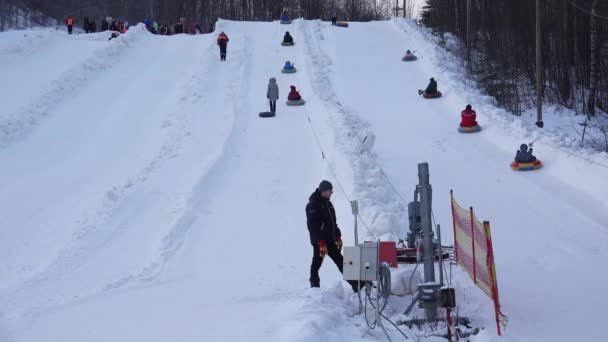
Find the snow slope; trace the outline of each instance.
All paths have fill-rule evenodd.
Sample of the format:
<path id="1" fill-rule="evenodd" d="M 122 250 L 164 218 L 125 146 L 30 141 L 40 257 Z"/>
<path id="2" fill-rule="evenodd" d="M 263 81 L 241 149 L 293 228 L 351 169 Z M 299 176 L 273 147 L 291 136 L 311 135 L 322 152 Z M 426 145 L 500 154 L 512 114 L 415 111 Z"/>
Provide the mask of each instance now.
<path id="1" fill-rule="evenodd" d="M 504 341 L 605 341 L 600 308 L 608 302 L 602 297 L 582 301 L 576 293 L 601 293 L 607 276 L 597 272 L 607 255 L 606 169 L 601 166 L 606 156 L 599 154 L 578 158 L 579 150 L 559 145 L 555 139 L 539 139 L 534 148 L 546 167 L 533 173 L 513 173 L 508 167 L 517 145 L 530 140 L 529 128 L 497 110 L 464 81 L 445 53 L 433 45 L 427 34 L 407 20 L 353 24 L 346 30 L 322 22 L 297 20 L 291 25 L 221 21 L 216 26 L 230 37 L 227 62 L 220 63 L 214 35 L 154 37 L 139 26 L 110 42 L 102 34 L 70 36 L 44 31 L 28 31 L 28 37 L 0 33 L 0 72 L 3 76 L 0 121 L 0 222 L 0 341 L 311 341 L 383 340 L 378 329 L 367 334 L 363 316 L 355 315 L 357 300 L 328 259 L 321 271 L 322 289 L 307 289 L 310 252 L 303 207 L 321 178 L 334 182 L 334 201 L 346 244 L 353 242 L 349 199 L 359 199 L 365 226 L 360 229 L 365 238 L 393 239 L 404 236 L 407 228 L 406 207 L 417 180 L 417 162 L 429 161 L 434 192 L 434 217 L 444 227 L 450 227 L 449 188 L 463 205 L 474 205 L 479 216 L 491 223 L 503 311 L 510 316 Z M 497 341 L 490 302 L 461 271 L 455 268 L 453 282 L 458 285 L 461 311 L 486 330 L 475 341 Z M 484 130 L 475 136 L 456 133 L 460 109 L 472 101 Z M 259 119 L 257 113 L 267 109 L 265 94 L 269 76 L 278 79 L 280 94 L 277 118 Z M 415 91 L 425 86 L 429 76 L 436 76 L 446 97 L 431 101 L 421 99 Z M 302 107 L 287 107 L 283 102 L 292 83 L 308 103 Z M 395 298 L 387 312 L 395 316 L 404 309 L 409 298 Z M 400 57 L 407 48 L 418 51 L 417 63 L 402 63 Z M 361 140 L 374 134 L 377 141 L 371 153 L 362 151 Z M 297 43 L 292 48 L 279 45 L 285 30 L 289 30 Z M 279 73 L 285 59 L 296 63 L 298 74 Z M 451 241 L 450 229 L 444 229 L 444 239 Z M 395 341 L 402 335 L 389 331 Z"/>

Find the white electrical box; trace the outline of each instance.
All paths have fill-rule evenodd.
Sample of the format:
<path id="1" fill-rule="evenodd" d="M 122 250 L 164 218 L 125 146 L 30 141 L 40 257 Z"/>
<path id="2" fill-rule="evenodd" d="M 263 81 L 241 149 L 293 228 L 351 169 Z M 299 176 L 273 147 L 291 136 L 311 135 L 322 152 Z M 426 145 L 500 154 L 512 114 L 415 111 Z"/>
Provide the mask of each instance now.
<path id="1" fill-rule="evenodd" d="M 343 276 L 344 280 L 377 281 L 378 259 L 378 244 L 374 242 L 372 243 L 364 243 L 357 246 L 350 246 L 344 247 Z"/>

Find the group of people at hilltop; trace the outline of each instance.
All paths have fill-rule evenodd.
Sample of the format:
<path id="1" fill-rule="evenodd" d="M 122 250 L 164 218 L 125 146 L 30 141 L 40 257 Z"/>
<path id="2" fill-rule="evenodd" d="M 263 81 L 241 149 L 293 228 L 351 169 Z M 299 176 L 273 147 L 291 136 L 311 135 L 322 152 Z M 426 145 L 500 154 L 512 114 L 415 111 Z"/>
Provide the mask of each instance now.
<path id="1" fill-rule="evenodd" d="M 154 34 L 165 35 L 181 34 L 182 33 L 194 34 L 211 33 L 216 29 L 212 23 L 207 32 L 204 32 L 200 25 L 192 22 L 186 29 L 180 20 L 172 25 L 159 25 L 157 21 L 146 19 L 144 23 L 148 31 Z M 111 31 L 121 33 L 125 33 L 129 27 L 128 21 L 118 21 L 115 19 L 108 17 L 102 19 L 99 27 L 101 32 L 106 31 Z M 82 27 L 85 33 L 92 33 L 97 32 L 98 28 L 96 21 L 84 16 Z M 65 21 L 67 28 L 68 34 L 72 34 L 74 25 L 76 24 L 76 20 L 72 16 L 68 16 Z"/>
<path id="2" fill-rule="evenodd" d="M 104 18 L 101 20 L 100 31 L 114 31 L 124 33 L 128 30 L 129 26 L 128 21 L 118 21 L 114 19 L 108 18 Z M 97 26 L 96 22 L 88 17 L 84 17 L 82 27 L 86 34 L 93 33 L 97 32 Z M 68 16 L 65 21 L 69 35 L 73 33 L 73 27 L 76 23 L 76 20 L 72 16 Z"/>

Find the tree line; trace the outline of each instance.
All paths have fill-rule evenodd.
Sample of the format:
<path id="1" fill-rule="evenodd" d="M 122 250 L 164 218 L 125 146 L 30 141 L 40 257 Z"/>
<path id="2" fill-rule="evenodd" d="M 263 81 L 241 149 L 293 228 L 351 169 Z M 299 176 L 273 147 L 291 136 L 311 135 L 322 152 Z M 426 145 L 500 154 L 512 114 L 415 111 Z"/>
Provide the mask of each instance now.
<path id="1" fill-rule="evenodd" d="M 422 22 L 444 38 L 454 36 L 462 43 L 456 50 L 467 66 L 468 74 L 479 83 L 487 93 L 495 97 L 500 104 L 517 115 L 536 102 L 535 26 L 536 22 L 536 2 L 532 0 L 429 0 L 422 14 Z M 561 104 L 581 114 L 594 115 L 598 109 L 604 112 L 608 111 L 608 1 L 592 0 L 541 0 L 542 57 L 543 61 L 542 75 L 543 97 L 545 102 Z M 467 12 L 467 2 L 471 7 Z"/>
<path id="2" fill-rule="evenodd" d="M 207 27 L 216 22 L 218 18 L 234 20 L 255 21 L 266 21 L 278 19 L 284 12 L 293 17 L 303 17 L 307 19 L 329 19 L 334 11 L 341 20 L 364 21 L 386 19 L 391 15 L 394 2 L 390 0 L 52 0 L 0 0 L 0 18 L 15 17 L 15 9 L 29 8 L 32 12 L 41 13 L 61 21 L 70 14 L 76 19 L 76 24 L 81 23 L 85 16 L 98 21 L 108 16 L 133 23 L 140 22 L 147 18 L 168 25 L 175 23 L 181 18 L 185 18 L 186 24 L 195 23 Z"/>

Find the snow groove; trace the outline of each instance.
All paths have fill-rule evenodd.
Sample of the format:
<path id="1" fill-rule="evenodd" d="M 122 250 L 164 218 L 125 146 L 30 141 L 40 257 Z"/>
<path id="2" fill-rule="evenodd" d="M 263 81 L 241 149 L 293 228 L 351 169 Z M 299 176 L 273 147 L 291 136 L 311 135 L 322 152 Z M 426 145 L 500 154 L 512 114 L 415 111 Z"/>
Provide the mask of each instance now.
<path id="1" fill-rule="evenodd" d="M 361 152 L 363 138 L 374 135 L 370 128 L 370 124 L 361 119 L 354 108 L 350 108 L 339 101 L 330 78 L 332 61 L 330 57 L 323 51 L 320 42 L 324 40 L 321 21 L 302 22 L 304 29 L 306 50 L 310 59 L 308 70 L 314 83 L 314 89 L 316 94 L 324 103 L 331 118 L 332 125 L 336 136 L 336 142 L 347 156 L 354 171 L 354 190 L 350 197 L 359 200 L 361 215 L 379 239 L 396 240 L 404 224 L 404 219 L 407 215 L 407 208 L 388 182 L 383 171 L 375 162 L 376 156 Z"/>

